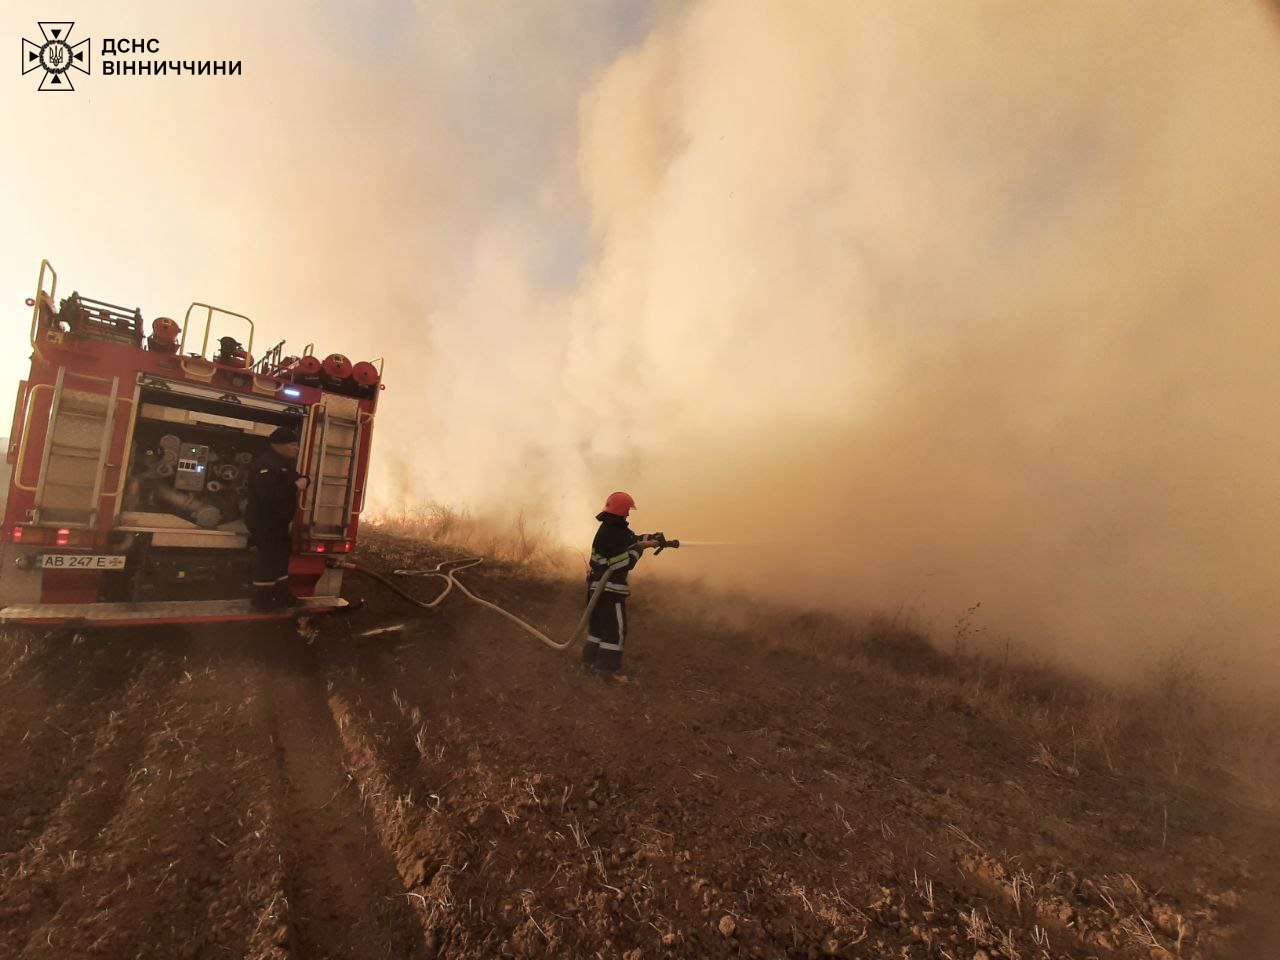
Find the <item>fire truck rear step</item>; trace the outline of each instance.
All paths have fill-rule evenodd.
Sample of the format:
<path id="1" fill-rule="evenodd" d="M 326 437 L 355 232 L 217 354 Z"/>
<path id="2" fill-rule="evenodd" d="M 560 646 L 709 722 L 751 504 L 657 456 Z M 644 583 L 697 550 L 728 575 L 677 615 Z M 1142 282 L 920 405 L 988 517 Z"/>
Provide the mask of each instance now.
<path id="1" fill-rule="evenodd" d="M 268 611 L 254 609 L 248 599 L 208 601 L 162 601 L 135 603 L 48 604 L 16 605 L 0 608 L 0 623 L 60 624 L 83 623 L 98 626 L 171 623 L 279 619 L 336 612 L 349 606 L 344 598 L 327 596 L 294 599 L 292 606 Z"/>

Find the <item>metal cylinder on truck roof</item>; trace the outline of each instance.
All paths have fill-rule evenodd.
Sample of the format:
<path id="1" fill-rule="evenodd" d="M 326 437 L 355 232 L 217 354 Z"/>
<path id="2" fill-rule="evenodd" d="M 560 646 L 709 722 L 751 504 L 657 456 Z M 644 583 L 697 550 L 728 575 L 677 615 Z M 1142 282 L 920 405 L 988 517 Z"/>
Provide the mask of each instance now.
<path id="1" fill-rule="evenodd" d="M 367 387 L 377 386 L 380 378 L 377 368 L 373 363 L 366 361 L 359 361 L 352 368 L 351 375 L 357 384 Z"/>
<path id="2" fill-rule="evenodd" d="M 352 370 L 352 363 L 345 355 L 334 353 L 327 356 L 322 363 L 322 373 L 326 380 L 335 383 L 341 382 L 351 376 Z"/>
<path id="3" fill-rule="evenodd" d="M 322 367 L 321 360 L 313 355 L 308 355 L 299 359 L 297 363 L 290 372 L 290 379 L 294 382 L 314 382 L 318 380 Z"/>
<path id="4" fill-rule="evenodd" d="M 351 362 L 348 358 L 341 354 L 334 353 L 327 356 L 322 363 L 322 370 L 319 382 L 322 388 L 336 392 L 349 393 L 354 384 L 351 378 L 352 366 Z"/>

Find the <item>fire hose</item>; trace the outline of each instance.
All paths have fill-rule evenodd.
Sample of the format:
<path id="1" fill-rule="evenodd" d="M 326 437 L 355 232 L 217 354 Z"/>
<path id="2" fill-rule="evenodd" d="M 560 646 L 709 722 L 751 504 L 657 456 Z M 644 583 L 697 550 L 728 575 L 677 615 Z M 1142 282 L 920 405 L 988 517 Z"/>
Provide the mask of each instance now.
<path id="1" fill-rule="evenodd" d="M 456 578 L 456 574 L 484 562 L 482 556 L 442 561 L 432 570 L 398 569 L 393 573 L 400 576 L 437 577 L 446 580 L 445 588 L 431 601 L 423 601 L 414 596 L 390 578 L 378 572 L 349 561 L 340 561 L 334 564 L 338 568 L 357 572 L 377 581 L 408 602 L 421 609 L 432 610 L 441 604 L 455 586 L 471 600 L 501 615 L 551 648 L 557 650 L 566 650 L 573 645 L 584 631 L 591 615 L 610 580 L 613 570 L 608 570 L 594 588 L 582 616 L 568 638 L 563 641 L 555 640 L 525 621 L 496 604 L 477 596 Z M 679 548 L 680 540 L 668 540 L 662 533 L 641 535 L 638 540 L 650 539 L 658 543 L 655 555 L 667 548 Z"/>

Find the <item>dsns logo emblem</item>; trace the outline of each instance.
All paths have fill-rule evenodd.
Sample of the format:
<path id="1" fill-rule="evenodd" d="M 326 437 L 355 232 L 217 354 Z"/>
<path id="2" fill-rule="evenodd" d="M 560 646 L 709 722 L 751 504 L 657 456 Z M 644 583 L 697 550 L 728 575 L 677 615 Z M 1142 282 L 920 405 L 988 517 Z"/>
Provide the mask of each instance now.
<path id="1" fill-rule="evenodd" d="M 39 68 L 44 70 L 44 76 L 39 86 L 40 91 L 70 91 L 74 89 L 69 72 L 73 68 L 88 75 L 90 71 L 90 42 L 87 38 L 71 46 L 68 38 L 74 22 L 38 22 L 44 38 L 44 43 L 35 43 L 24 38 L 22 42 L 22 74 Z"/>

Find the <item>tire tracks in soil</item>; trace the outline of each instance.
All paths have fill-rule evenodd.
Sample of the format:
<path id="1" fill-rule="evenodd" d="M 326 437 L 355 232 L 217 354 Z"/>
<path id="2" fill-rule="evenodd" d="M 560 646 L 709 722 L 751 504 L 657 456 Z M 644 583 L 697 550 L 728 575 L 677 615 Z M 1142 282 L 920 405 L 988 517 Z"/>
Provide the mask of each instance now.
<path id="1" fill-rule="evenodd" d="M 76 781 L 85 777 L 86 766 L 105 750 L 104 735 L 120 728 L 119 716 L 129 711 L 139 692 L 139 680 L 156 665 L 156 649 L 152 643 L 128 644 L 117 636 L 78 641 L 52 636 L 37 639 L 14 661 L 0 685 L 0 700 L 9 704 L 0 723 L 0 862 L 43 832 Z"/>
<path id="2" fill-rule="evenodd" d="M 20 943 L 63 911 L 72 893 L 64 879 L 86 861 L 102 830 L 122 806 L 132 782 L 131 773 L 144 752 L 147 729 L 154 721 L 155 695 L 175 673 L 171 666 L 152 659 L 139 671 L 121 695 L 118 705 L 93 735 L 93 746 L 77 765 L 80 771 L 66 782 L 60 800 L 45 820 L 41 832 L 22 848 L 0 858 L 0 875 L 6 879 L 6 898 L 25 889 L 30 909 L 16 917 L 10 942 Z"/>
<path id="3" fill-rule="evenodd" d="M 428 954 L 452 955 L 455 948 L 469 946 L 475 933 L 459 922 L 460 902 L 468 902 L 468 918 L 473 917 L 472 899 L 479 899 L 483 918 L 484 902 L 476 883 L 476 870 L 467 868 L 478 860 L 479 845 L 468 833 L 468 814 L 473 806 L 464 794 L 475 791 L 474 775 L 482 770 L 469 755 L 459 724 L 442 723 L 430 703 L 425 711 L 411 698 L 400 697 L 395 685 L 395 671 L 384 649 L 363 647 L 353 660 L 349 649 L 328 670 L 329 705 L 340 736 L 346 760 L 354 774 L 384 848 L 393 853 L 404 897 L 419 917 Z M 486 776 L 480 790 L 497 788 Z"/>
<path id="4" fill-rule="evenodd" d="M 382 846 L 375 824 L 347 766 L 340 735 L 311 650 L 294 650 L 282 653 L 289 661 L 284 668 L 254 678 L 258 693 L 267 704 L 267 724 L 274 750 L 276 775 L 275 796 L 284 849 L 283 888 L 289 904 L 290 946 L 294 955 L 306 959 L 424 957 L 422 925 L 407 903 L 393 854 Z"/>
<path id="5" fill-rule="evenodd" d="M 244 671 L 236 665 L 185 656 L 169 648 L 170 658 L 150 662 L 130 686 L 124 707 L 96 733 L 98 749 L 73 781 L 39 841 L 23 851 L 26 861 L 6 860 L 6 882 L 0 894 L 0 957 L 55 957 L 80 956 L 179 958 L 201 956 L 243 956 L 266 960 L 284 960 L 277 941 L 287 940 L 278 843 L 267 798 L 273 779 L 260 707 L 245 695 Z"/>

